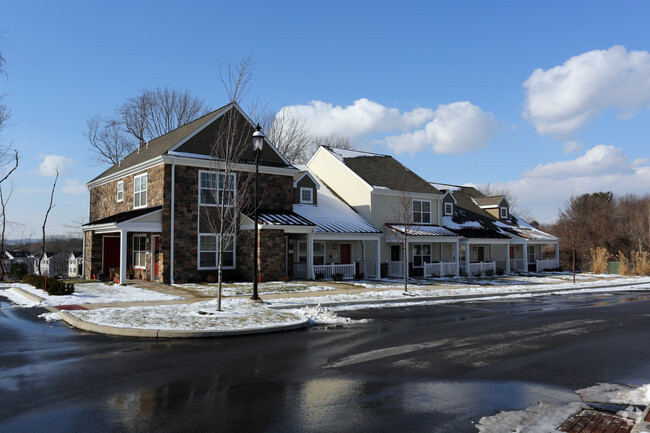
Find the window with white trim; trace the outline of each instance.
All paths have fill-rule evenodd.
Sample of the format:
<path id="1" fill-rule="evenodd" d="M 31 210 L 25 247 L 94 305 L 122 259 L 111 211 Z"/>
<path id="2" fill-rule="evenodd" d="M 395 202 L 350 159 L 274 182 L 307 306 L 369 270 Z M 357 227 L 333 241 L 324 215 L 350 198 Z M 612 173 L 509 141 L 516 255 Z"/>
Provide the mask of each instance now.
<path id="1" fill-rule="evenodd" d="M 445 215 L 448 216 L 452 216 L 453 214 L 453 203 L 447 202 L 445 204 L 444 202 Z"/>
<path id="2" fill-rule="evenodd" d="M 231 206 L 235 196 L 236 188 L 236 178 L 235 174 L 229 174 L 207 171 L 200 171 L 199 190 L 199 199 L 201 205 L 212 206 L 219 206 L 223 204 L 227 206 Z"/>
<path id="3" fill-rule="evenodd" d="M 507 219 L 508 217 L 508 208 L 504 206 L 502 207 L 500 207 L 500 218 L 503 219 Z"/>
<path id="4" fill-rule="evenodd" d="M 431 263 L 431 244 L 413 244 L 413 268 L 422 268 L 424 263 Z"/>
<path id="5" fill-rule="evenodd" d="M 313 189 L 311 188 L 301 187 L 300 190 L 300 203 L 307 204 L 313 204 Z"/>
<path id="6" fill-rule="evenodd" d="M 133 268 L 146 269 L 146 235 L 133 235 Z"/>
<path id="7" fill-rule="evenodd" d="M 218 242 L 219 236 L 215 234 L 199 234 L 199 269 L 214 269 L 218 267 Z M 222 237 L 224 243 L 223 248 L 223 257 L 222 264 L 223 268 L 234 268 L 234 236 L 227 234 Z"/>
<path id="8" fill-rule="evenodd" d="M 117 182 L 117 186 L 116 201 L 118 202 L 122 202 L 123 200 L 124 186 L 124 182 L 121 180 Z"/>
<path id="9" fill-rule="evenodd" d="M 147 206 L 147 183 L 148 177 L 147 173 L 134 177 L 134 208 L 145 207 Z"/>
<path id="10" fill-rule="evenodd" d="M 413 222 L 426 224 L 431 223 L 431 202 L 426 200 L 412 200 L 413 214 Z"/>
<path id="11" fill-rule="evenodd" d="M 325 265 L 325 243 L 323 242 L 314 242 L 313 245 L 313 265 Z"/>

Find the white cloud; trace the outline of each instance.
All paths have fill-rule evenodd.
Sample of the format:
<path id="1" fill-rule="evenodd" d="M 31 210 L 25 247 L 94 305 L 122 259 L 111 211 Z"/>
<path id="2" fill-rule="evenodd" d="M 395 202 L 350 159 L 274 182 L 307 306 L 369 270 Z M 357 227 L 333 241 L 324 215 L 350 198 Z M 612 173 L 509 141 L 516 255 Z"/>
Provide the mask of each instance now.
<path id="1" fill-rule="evenodd" d="M 439 106 L 434 113 L 434 118 L 421 129 L 403 134 L 385 137 L 384 141 L 387 146 L 398 154 L 406 152 L 413 154 L 430 148 L 438 154 L 460 154 L 478 150 L 487 146 L 499 130 L 499 125 L 492 114 L 483 112 L 479 107 L 467 102 L 456 102 L 451 104 Z"/>
<path id="2" fill-rule="evenodd" d="M 563 146 L 563 153 L 567 154 L 577 152 L 583 149 L 583 145 L 581 143 L 574 141 L 570 140 L 566 142 L 565 142 Z"/>
<path id="3" fill-rule="evenodd" d="M 515 198 L 518 206 L 530 211 L 531 216 L 542 222 L 553 222 L 557 217 L 558 211 L 571 196 L 602 191 L 612 191 L 616 195 L 624 195 L 629 193 L 647 194 L 647 186 L 650 182 L 650 166 L 646 165 L 648 161 L 643 159 L 631 161 L 619 147 L 599 145 L 588 150 L 582 155 L 572 160 L 556 162 L 540 165 L 531 170 L 524 172 L 521 179 L 499 184 L 491 183 L 491 187 L 507 189 Z"/>
<path id="4" fill-rule="evenodd" d="M 280 110 L 285 114 L 303 119 L 307 127 L 313 135 L 326 136 L 333 134 L 349 137 L 353 139 L 362 135 L 372 134 L 394 130 L 406 130 L 412 127 L 420 125 L 433 117 L 433 110 L 426 108 L 420 108 L 401 114 L 398 109 L 386 107 L 378 103 L 369 100 L 365 98 L 357 99 L 352 105 L 344 107 L 320 101 L 312 101 L 306 105 L 285 106 Z"/>
<path id="5" fill-rule="evenodd" d="M 74 163 L 74 160 L 60 155 L 40 155 L 44 160 L 39 164 L 39 169 L 35 171 L 42 176 L 55 176 L 57 168 L 58 168 L 59 173 L 65 171 L 68 167 Z"/>
<path id="6" fill-rule="evenodd" d="M 82 183 L 75 179 L 67 178 L 64 185 L 63 190 L 66 194 L 73 195 L 77 195 L 84 194 L 88 192 L 88 190 Z"/>
<path id="7" fill-rule="evenodd" d="M 29 187 L 26 187 L 20 188 L 19 192 L 22 194 L 33 195 L 39 195 L 50 194 L 51 190 L 49 190 L 45 188 L 40 188 L 28 186 Z"/>
<path id="8" fill-rule="evenodd" d="M 629 117 L 636 111 L 647 106 L 650 101 L 650 53 L 643 51 L 628 51 L 622 46 L 615 46 L 607 50 L 594 50 L 568 59 L 564 64 L 545 71 L 541 69 L 535 70 L 523 85 L 527 95 L 523 116 L 532 122 L 540 134 L 548 134 L 558 137 L 566 137 L 589 121 L 592 120 L 607 108 L 612 107 L 621 110 L 624 117 Z"/>
<path id="9" fill-rule="evenodd" d="M 313 135 L 326 136 L 333 134 L 349 137 L 353 141 L 366 138 L 382 143 L 397 153 L 414 153 L 431 149 L 438 153 L 459 154 L 479 149 L 487 146 L 498 130 L 499 126 L 493 115 L 468 102 L 457 102 L 446 105 L 441 105 L 435 110 L 428 108 L 420 108 L 405 112 L 362 98 L 347 106 L 337 106 L 321 101 L 312 101 L 308 104 L 283 107 L 281 111 L 289 116 L 303 119 L 308 129 Z"/>

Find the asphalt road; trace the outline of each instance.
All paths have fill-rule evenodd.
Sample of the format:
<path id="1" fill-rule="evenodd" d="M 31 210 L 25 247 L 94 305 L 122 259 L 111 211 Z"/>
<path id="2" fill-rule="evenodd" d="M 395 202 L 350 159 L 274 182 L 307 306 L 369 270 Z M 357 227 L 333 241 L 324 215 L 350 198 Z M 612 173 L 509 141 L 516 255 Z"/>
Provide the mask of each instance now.
<path id="1" fill-rule="evenodd" d="M 49 324 L 35 317 L 44 310 L 12 308 L 5 301 L 0 306 L 0 431 L 5 432 L 172 432 L 208 431 L 241 432 L 476 432 L 473 422 L 503 410 L 523 409 L 543 400 L 561 404 L 576 399 L 573 390 L 603 382 L 650 384 L 650 291 L 609 295 L 571 295 L 352 312 L 345 315 L 355 318 L 373 318 L 372 322 L 334 328 L 318 327 L 285 333 L 219 339 L 163 341 L 116 338 L 80 332 L 60 323 Z"/>

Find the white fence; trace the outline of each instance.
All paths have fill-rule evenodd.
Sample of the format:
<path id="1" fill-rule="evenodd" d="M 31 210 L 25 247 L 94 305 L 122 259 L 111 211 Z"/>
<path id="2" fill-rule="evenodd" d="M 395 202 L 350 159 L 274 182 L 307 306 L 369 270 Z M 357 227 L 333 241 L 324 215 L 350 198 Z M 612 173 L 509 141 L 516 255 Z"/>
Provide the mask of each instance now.
<path id="1" fill-rule="evenodd" d="M 433 275 L 441 276 L 452 275 L 457 275 L 457 266 L 456 262 L 437 262 L 435 263 L 424 263 L 424 276 L 429 277 Z"/>
<path id="2" fill-rule="evenodd" d="M 401 261 L 389 261 L 388 264 L 388 276 L 391 277 L 402 277 L 404 276 L 403 269 L 403 262 Z"/>
<path id="3" fill-rule="evenodd" d="M 359 272 L 364 274 L 364 278 L 377 278 L 377 264 L 376 260 L 363 259 L 358 261 L 359 265 Z"/>
<path id="4" fill-rule="evenodd" d="M 354 277 L 356 265 L 354 264 L 332 264 L 330 265 L 314 265 L 314 275 L 319 274 L 323 274 L 323 278 L 327 279 L 331 279 L 336 274 L 342 274 L 344 278 L 352 278 Z"/>
<path id="5" fill-rule="evenodd" d="M 496 270 L 496 266 L 495 262 L 480 262 L 478 263 L 470 263 L 469 266 L 468 276 L 472 276 L 480 271 L 480 272 L 485 273 L 485 271 L 491 270 L 493 274 Z"/>
<path id="6" fill-rule="evenodd" d="M 513 270 L 520 271 L 524 272 L 527 271 L 525 264 L 525 260 L 522 258 L 518 259 L 512 258 L 510 260 L 510 267 L 511 271 Z"/>
<path id="7" fill-rule="evenodd" d="M 553 269 L 559 267 L 559 263 L 558 260 L 554 259 L 538 259 L 536 262 L 536 271 L 539 272 L 550 269 Z"/>

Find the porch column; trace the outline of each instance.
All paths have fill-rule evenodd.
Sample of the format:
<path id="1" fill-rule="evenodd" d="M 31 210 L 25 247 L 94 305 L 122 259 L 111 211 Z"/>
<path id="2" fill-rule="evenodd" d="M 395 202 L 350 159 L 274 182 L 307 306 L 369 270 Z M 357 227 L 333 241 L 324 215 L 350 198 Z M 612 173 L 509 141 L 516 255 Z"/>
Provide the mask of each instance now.
<path id="1" fill-rule="evenodd" d="M 306 279 L 314 279 L 313 260 L 313 232 L 309 232 L 307 235 L 307 259 L 306 264 L 307 268 L 306 273 Z"/>
<path id="2" fill-rule="evenodd" d="M 376 278 L 379 279 L 381 278 L 381 243 L 380 245 L 381 240 L 377 238 L 376 263 Z"/>
<path id="3" fill-rule="evenodd" d="M 510 274 L 510 245 L 509 243 L 505 245 L 506 251 L 506 255 L 505 253 L 506 259 L 506 267 L 505 272 L 506 274 Z"/>
<path id="4" fill-rule="evenodd" d="M 469 241 L 466 245 L 465 263 L 465 267 L 466 273 L 469 277 L 470 274 L 470 258 L 471 252 L 470 245 Z"/>
<path id="5" fill-rule="evenodd" d="M 126 283 L 127 259 L 127 230 L 120 230 L 120 262 L 119 277 L 120 283 Z"/>
<path id="6" fill-rule="evenodd" d="M 522 246 L 524 262 L 524 271 L 527 272 L 528 272 L 529 269 L 528 264 L 528 244 L 523 244 Z"/>
<path id="7" fill-rule="evenodd" d="M 455 245 L 455 253 L 454 255 L 456 263 L 456 276 L 458 276 L 460 272 L 459 255 L 459 242 L 460 241 L 456 240 Z"/>

